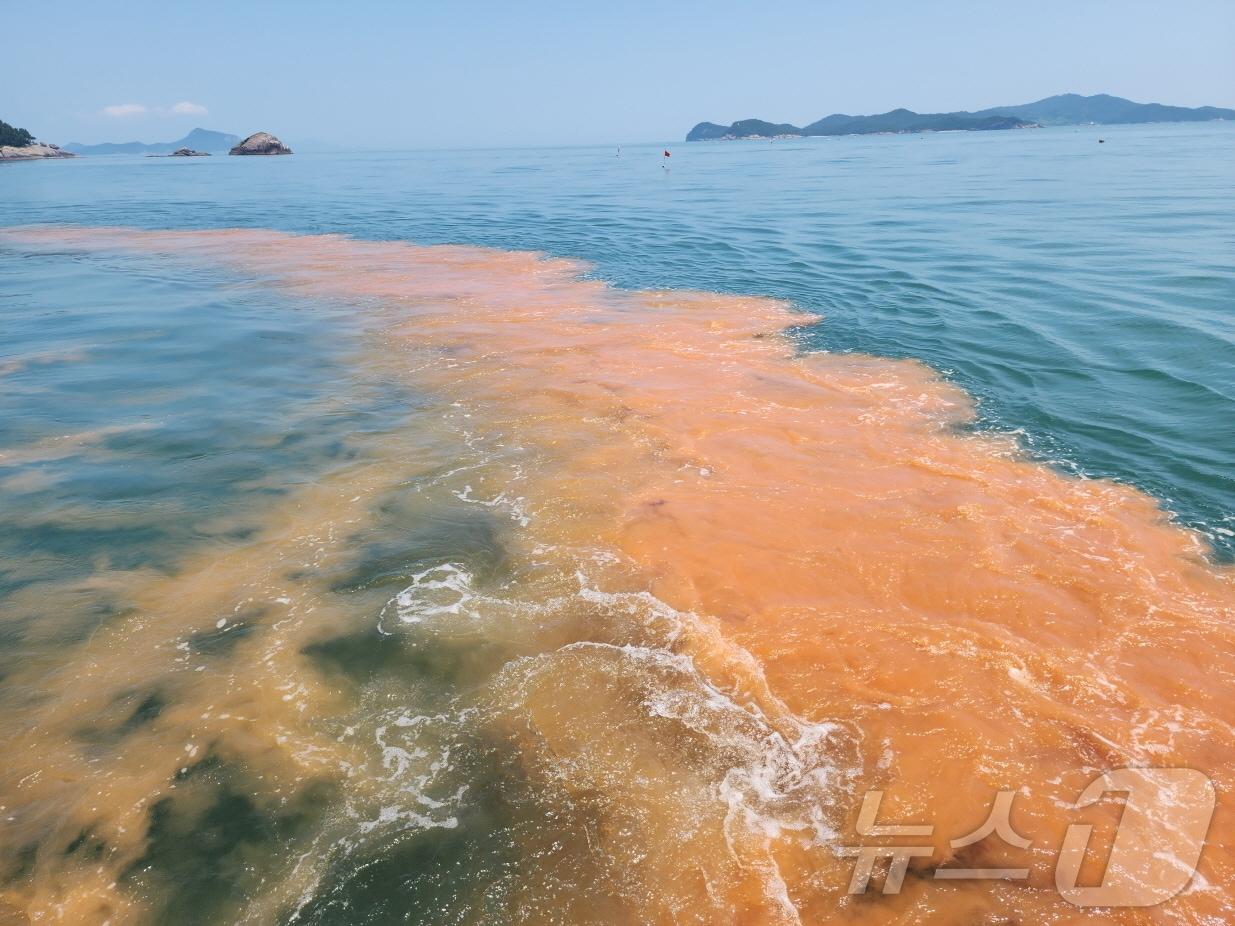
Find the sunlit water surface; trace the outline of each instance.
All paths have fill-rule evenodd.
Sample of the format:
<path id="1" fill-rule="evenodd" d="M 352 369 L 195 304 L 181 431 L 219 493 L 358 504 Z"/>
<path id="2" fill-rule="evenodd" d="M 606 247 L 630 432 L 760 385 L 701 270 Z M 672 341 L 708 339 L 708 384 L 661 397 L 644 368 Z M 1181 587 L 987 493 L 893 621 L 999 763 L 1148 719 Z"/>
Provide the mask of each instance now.
<path id="1" fill-rule="evenodd" d="M 851 864 L 835 857 L 863 789 L 885 787 L 899 816 L 944 824 L 931 865 L 952 863 L 946 838 L 974 829 L 1000 787 L 1024 788 L 1021 828 L 1058 845 L 1058 807 L 1098 770 L 1123 764 L 1193 765 L 1223 782 L 1233 768 L 1230 556 L 1235 547 L 1235 126 L 1216 124 L 674 146 L 668 170 L 657 147 L 596 148 L 191 159 L 97 158 L 0 169 L 0 436 L 0 729 L 15 757 L 0 776 L 0 913 L 17 921 L 419 923 L 973 921 L 1000 915 L 1066 923 L 1073 913 L 1052 894 L 1049 855 L 1033 856 L 1034 885 L 910 883 L 899 898 L 844 899 Z M 1166 923 L 1232 916 L 1230 850 L 1210 853 L 1203 887 L 1160 913 Z M 350 236 L 382 245 L 268 234 L 154 235 L 69 229 L 70 225 L 185 231 L 244 229 Z M 527 250 L 587 264 L 537 261 Z"/>

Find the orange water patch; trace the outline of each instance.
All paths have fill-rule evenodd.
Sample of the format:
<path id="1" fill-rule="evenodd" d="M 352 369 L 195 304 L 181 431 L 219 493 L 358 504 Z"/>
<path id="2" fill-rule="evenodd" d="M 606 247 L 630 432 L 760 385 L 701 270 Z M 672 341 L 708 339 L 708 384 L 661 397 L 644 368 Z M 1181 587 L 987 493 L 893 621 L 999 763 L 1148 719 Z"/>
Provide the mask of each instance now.
<path id="1" fill-rule="evenodd" d="M 1213 567 L 1199 538 L 1169 523 L 1153 499 L 1114 483 L 1070 478 L 1024 457 L 1011 439 L 959 431 L 973 413 L 967 396 L 918 363 L 849 355 L 799 354 L 784 331 L 802 318 L 781 302 L 701 293 L 620 291 L 581 278 L 581 265 L 528 254 L 247 231 L 170 233 L 99 229 L 38 229 L 19 232 L 23 240 L 90 249 L 134 249 L 215 262 L 306 296 L 348 300 L 381 323 L 387 360 L 415 385 L 438 396 L 468 446 L 494 448 L 485 468 L 459 478 L 456 494 L 511 514 L 507 545 L 513 560 L 581 573 L 569 632 L 545 623 L 566 585 L 552 584 L 543 606 L 486 625 L 528 652 L 487 683 L 492 729 L 512 742 L 534 787 L 570 811 L 572 878 L 543 869 L 520 898 L 526 921 L 801 923 L 1224 922 L 1235 919 L 1235 829 L 1227 796 L 1235 778 L 1235 589 L 1230 571 Z M 1198 879 L 1180 896 L 1159 907 L 1078 912 L 1053 891 L 1053 861 L 1068 822 L 1112 823 L 1117 807 L 1082 816 L 1070 804 L 1099 772 L 1127 765 L 1190 766 L 1212 777 L 1221 795 Z M 845 895 L 852 864 L 834 850 L 863 841 L 853 831 L 862 792 L 883 789 L 882 819 L 934 825 L 931 856 L 916 858 L 900 895 Z M 1011 822 L 1033 845 L 1021 851 L 989 838 L 957 855 L 949 841 L 977 829 L 999 790 L 1018 791 Z M 587 630 L 626 608 L 636 621 L 672 624 L 658 640 L 590 639 Z M 1030 867 L 1026 881 L 936 881 L 939 867 Z M 535 606 L 539 590 L 512 588 L 502 595 Z M 546 847 L 529 838 L 527 858 L 549 858 Z M 606 885 L 603 905 L 588 893 L 588 883 Z M 132 800 L 158 786 L 135 781 Z M 329 710 L 329 692 L 304 693 Z M 153 597 L 179 594 L 173 581 Z"/>

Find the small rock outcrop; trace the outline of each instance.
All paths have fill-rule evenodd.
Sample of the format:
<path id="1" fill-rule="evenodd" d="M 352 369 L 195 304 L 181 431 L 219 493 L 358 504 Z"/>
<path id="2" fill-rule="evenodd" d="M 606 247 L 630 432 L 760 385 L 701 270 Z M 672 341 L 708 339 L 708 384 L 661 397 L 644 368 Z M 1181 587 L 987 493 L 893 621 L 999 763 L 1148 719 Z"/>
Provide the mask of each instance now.
<path id="1" fill-rule="evenodd" d="M 284 145 L 277 137 L 265 132 L 258 132 L 246 138 L 229 151 L 229 155 L 289 155 L 293 153 L 291 149 Z"/>
<path id="2" fill-rule="evenodd" d="M 171 152 L 167 157 L 195 157 L 210 156 L 210 152 L 197 151 L 187 147 L 183 147 Z"/>
<path id="3" fill-rule="evenodd" d="M 15 146 L 0 146 L 0 160 L 25 160 L 47 158 L 73 158 L 74 154 L 63 150 L 58 146 L 53 144 L 33 143 L 29 145 L 19 147 Z"/>

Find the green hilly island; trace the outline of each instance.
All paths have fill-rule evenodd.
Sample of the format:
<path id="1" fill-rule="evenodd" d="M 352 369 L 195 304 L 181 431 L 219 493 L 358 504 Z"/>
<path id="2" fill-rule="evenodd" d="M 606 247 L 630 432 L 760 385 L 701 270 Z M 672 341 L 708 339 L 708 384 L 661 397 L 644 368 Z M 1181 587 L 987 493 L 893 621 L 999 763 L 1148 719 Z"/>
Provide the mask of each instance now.
<path id="1" fill-rule="evenodd" d="M 998 107 L 972 112 L 964 111 L 945 113 L 921 114 L 902 108 L 875 115 L 832 114 L 802 127 L 784 123 L 777 124 L 757 119 L 739 120 L 727 126 L 709 122 L 700 122 L 687 134 L 686 141 L 720 140 L 750 138 L 794 137 L 966 130 L 971 131 L 1016 129 L 1053 125 L 1207 121 L 1221 119 L 1235 119 L 1235 110 L 1208 106 L 1191 108 L 1151 103 L 1139 103 L 1106 94 L 1091 95 L 1063 94 L 1026 104 Z"/>

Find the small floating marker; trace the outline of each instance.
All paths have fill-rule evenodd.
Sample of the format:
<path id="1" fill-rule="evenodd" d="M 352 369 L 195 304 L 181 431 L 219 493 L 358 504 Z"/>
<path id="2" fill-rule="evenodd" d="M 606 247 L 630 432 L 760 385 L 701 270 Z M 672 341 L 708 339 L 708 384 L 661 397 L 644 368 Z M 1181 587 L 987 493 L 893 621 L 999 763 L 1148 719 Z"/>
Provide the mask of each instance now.
<path id="1" fill-rule="evenodd" d="M 1099 138 L 1098 141 L 1099 144 L 1104 143 L 1105 140 L 1101 138 Z"/>

